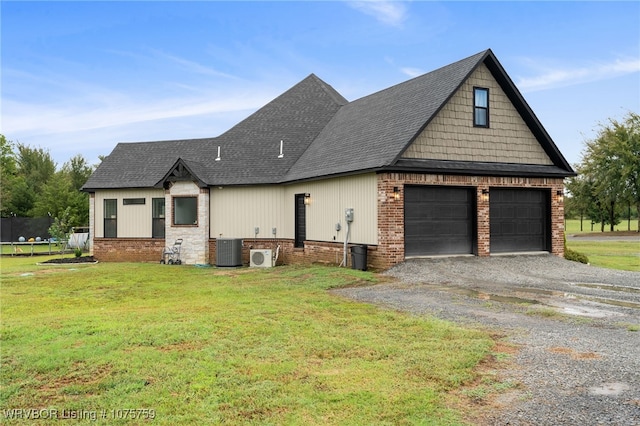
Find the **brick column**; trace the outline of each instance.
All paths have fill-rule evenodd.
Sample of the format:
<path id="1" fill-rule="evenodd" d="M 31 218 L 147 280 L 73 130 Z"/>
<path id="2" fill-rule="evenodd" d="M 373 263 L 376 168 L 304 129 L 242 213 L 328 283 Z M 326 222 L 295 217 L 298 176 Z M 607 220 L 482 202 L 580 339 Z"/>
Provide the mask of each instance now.
<path id="1" fill-rule="evenodd" d="M 564 183 L 562 179 L 556 179 L 556 183 L 551 187 L 551 253 L 560 257 L 564 257 L 564 195 Z M 558 195 L 559 193 L 563 195 Z"/>
<path id="2" fill-rule="evenodd" d="M 396 173 L 379 174 L 377 187 L 378 193 L 377 208 L 378 206 L 378 249 L 379 265 L 375 266 L 382 268 L 387 268 L 396 264 L 404 261 L 405 252 L 404 249 L 404 185 L 400 182 Z M 394 187 L 397 187 L 399 191 L 399 199 L 396 200 L 394 196 Z"/>
<path id="3" fill-rule="evenodd" d="M 476 188 L 477 210 L 477 255 L 483 257 L 490 255 L 490 198 L 491 194 L 482 194 L 483 190 L 489 191 L 489 185 L 480 185 Z"/>

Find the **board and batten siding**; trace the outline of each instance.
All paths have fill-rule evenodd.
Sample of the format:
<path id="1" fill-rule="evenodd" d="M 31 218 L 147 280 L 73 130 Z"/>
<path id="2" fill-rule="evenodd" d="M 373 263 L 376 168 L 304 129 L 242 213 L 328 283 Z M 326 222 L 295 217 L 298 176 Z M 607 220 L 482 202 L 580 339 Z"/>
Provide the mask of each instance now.
<path id="1" fill-rule="evenodd" d="M 165 198 L 164 190 L 160 189 L 124 189 L 122 190 L 104 190 L 96 191 L 95 195 L 94 214 L 94 233 L 95 237 L 100 238 L 104 237 L 104 199 L 117 199 L 117 237 L 122 238 L 151 238 L 152 234 L 152 198 Z M 145 204 L 141 205 L 123 205 L 123 198 L 145 198 Z"/>
<path id="2" fill-rule="evenodd" d="M 403 154 L 403 158 L 416 158 L 425 159 L 528 164 L 553 165 L 553 163 L 530 130 L 487 67 L 482 63 L 463 84 L 449 101 Z M 489 88 L 489 128 L 473 127 L 473 87 Z"/>
<path id="3" fill-rule="evenodd" d="M 377 244 L 377 178 L 375 174 L 369 174 L 287 185 L 211 188 L 210 198 L 211 214 L 211 238 L 273 238 L 272 229 L 276 228 L 276 238 L 294 239 L 295 194 L 310 193 L 311 203 L 306 208 L 306 240 L 334 242 L 343 242 L 346 235 L 345 208 L 354 208 L 354 221 L 351 228 L 350 242 L 364 244 Z M 341 224 L 341 231 L 336 231 L 336 223 Z M 259 233 L 255 236 L 254 229 L 259 227 Z"/>
<path id="4" fill-rule="evenodd" d="M 272 238 L 272 228 L 276 228 L 278 238 L 289 238 L 285 233 L 285 219 L 282 213 L 282 207 L 284 203 L 284 195 L 283 186 L 265 186 L 237 187 L 211 187 L 210 192 L 210 238 Z M 259 227 L 259 232 L 256 237 L 254 230 Z"/>

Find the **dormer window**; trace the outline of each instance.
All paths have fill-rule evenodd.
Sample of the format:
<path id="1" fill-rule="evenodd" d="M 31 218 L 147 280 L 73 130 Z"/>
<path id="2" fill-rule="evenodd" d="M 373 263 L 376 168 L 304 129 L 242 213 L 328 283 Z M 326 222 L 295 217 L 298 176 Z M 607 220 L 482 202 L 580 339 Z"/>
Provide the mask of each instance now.
<path id="1" fill-rule="evenodd" d="M 484 88 L 474 87 L 474 127 L 482 127 L 489 128 L 489 88 Z"/>

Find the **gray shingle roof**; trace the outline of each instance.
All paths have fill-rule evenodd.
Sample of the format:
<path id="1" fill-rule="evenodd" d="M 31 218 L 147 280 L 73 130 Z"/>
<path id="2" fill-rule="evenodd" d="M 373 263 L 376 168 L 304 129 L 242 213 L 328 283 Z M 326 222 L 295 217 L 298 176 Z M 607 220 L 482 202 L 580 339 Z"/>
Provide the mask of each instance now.
<path id="1" fill-rule="evenodd" d="M 350 103 L 329 85 L 312 74 L 232 128 L 218 137 L 202 139 L 118 144 L 113 151 L 101 164 L 83 187 L 87 192 L 95 189 L 157 187 L 180 159 L 201 182 L 214 186 L 282 183 L 373 170 L 415 168 L 416 164 L 401 160 L 400 156 L 475 69 L 483 62 L 488 66 L 555 164 L 555 168 L 525 169 L 518 166 L 506 167 L 510 172 L 535 173 L 542 175 L 572 175 L 573 171 L 502 68 L 491 51 L 487 50 L 429 73 L 356 100 Z M 447 162 L 437 165 L 432 161 L 428 166 L 432 169 L 441 169 Z M 278 158 L 281 139 L 284 144 L 284 158 Z M 485 163 L 486 171 L 500 172 L 497 168 Z M 479 164 L 472 166 L 463 164 L 470 171 L 481 168 Z M 221 151 L 221 161 L 214 161 L 219 146 Z"/>
<path id="2" fill-rule="evenodd" d="M 457 89 L 478 65 L 486 51 L 352 102 L 340 109 L 331 121 L 323 130 L 313 144 L 287 174 L 286 180 L 306 179 L 326 175 L 347 173 L 354 170 L 376 169 L 392 164 L 408 145 L 445 104 Z"/>
<path id="3" fill-rule="evenodd" d="M 142 187 L 156 186 L 178 159 L 204 164 L 207 168 L 195 167 L 194 172 L 200 180 L 212 185 L 261 184 L 278 182 L 313 141 L 316 136 L 342 106 L 348 102 L 330 86 L 312 74 L 290 89 L 223 134 L 217 137 L 202 139 L 118 144 L 113 151 L 100 165 L 84 186 L 85 190 L 113 188 Z M 278 158 L 281 139 L 284 146 L 282 158 Z M 215 161 L 219 146 L 222 160 Z"/>

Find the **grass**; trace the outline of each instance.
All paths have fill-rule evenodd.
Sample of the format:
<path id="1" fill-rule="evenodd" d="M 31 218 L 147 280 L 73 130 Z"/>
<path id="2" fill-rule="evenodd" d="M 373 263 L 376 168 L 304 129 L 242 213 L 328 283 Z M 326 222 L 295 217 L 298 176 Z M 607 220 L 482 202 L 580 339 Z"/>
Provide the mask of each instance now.
<path id="1" fill-rule="evenodd" d="M 3 421 L 9 409 L 47 409 L 97 413 L 97 424 L 131 424 L 132 415 L 148 416 L 150 411 L 126 412 L 113 410 L 134 409 L 153 410 L 155 424 L 410 424 L 461 425 L 466 414 L 455 408 L 449 396 L 479 377 L 475 367 L 490 353 L 494 343 L 489 334 L 438 320 L 412 316 L 342 299 L 326 291 L 333 287 L 375 282 L 377 277 L 369 272 L 323 267 L 280 267 L 267 270 L 200 268 L 151 264 L 104 264 L 62 267 L 35 266 L 23 258 L 2 258 L 2 296 L 0 399 Z"/>
<path id="2" fill-rule="evenodd" d="M 567 242 L 567 247 L 571 249 L 582 253 L 588 256 L 590 264 L 601 267 L 615 269 L 633 271 L 640 271 L 640 243 L 632 241 L 581 241 L 573 239 Z"/>
<path id="3" fill-rule="evenodd" d="M 565 229 L 567 234 L 596 233 L 601 234 L 600 229 L 600 223 L 593 224 L 593 232 L 591 229 L 591 223 L 589 219 L 585 219 L 582 224 L 583 230 L 580 230 L 580 219 L 567 219 L 565 222 Z M 614 227 L 615 231 L 620 232 L 628 231 L 629 226 L 626 218 Z M 630 231 L 638 231 L 638 219 L 632 219 L 630 225 Z M 610 234 L 609 225 L 605 225 L 605 234 Z"/>

